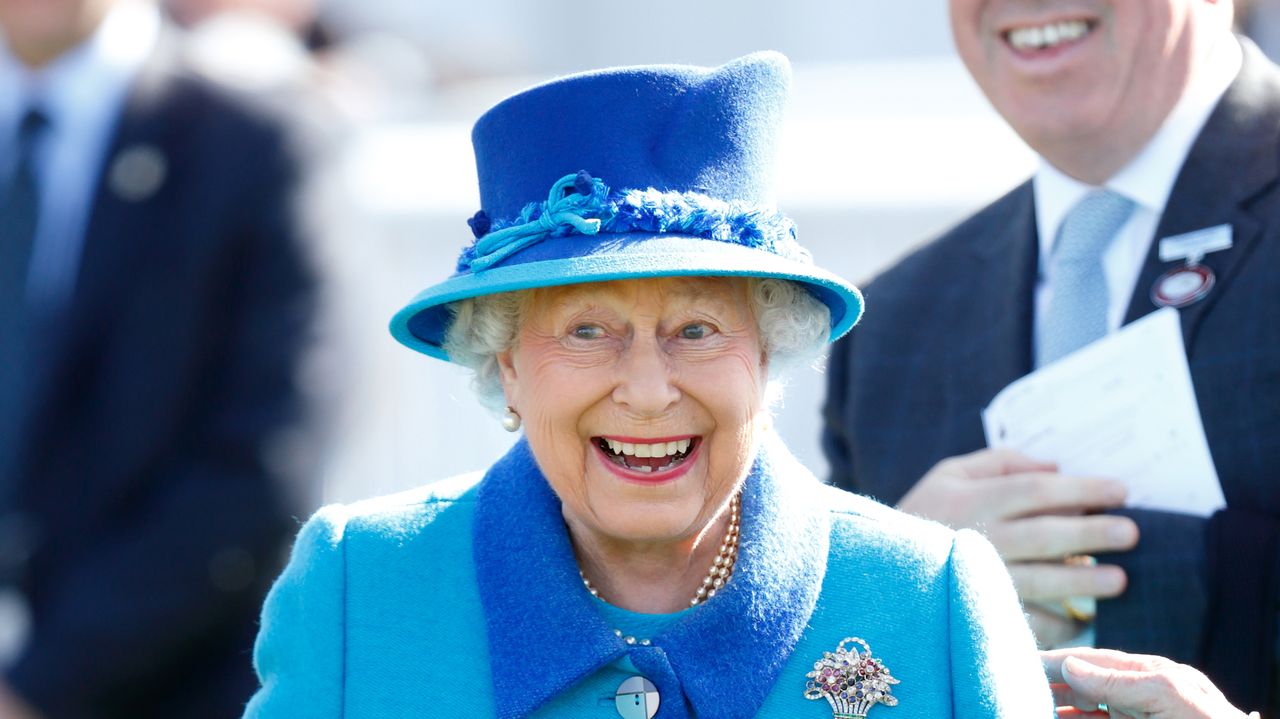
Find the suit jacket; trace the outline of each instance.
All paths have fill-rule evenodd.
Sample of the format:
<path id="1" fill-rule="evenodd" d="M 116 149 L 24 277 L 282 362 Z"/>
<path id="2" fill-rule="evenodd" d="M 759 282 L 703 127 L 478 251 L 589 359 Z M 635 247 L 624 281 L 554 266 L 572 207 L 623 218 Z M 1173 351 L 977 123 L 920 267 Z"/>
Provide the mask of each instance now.
<path id="1" fill-rule="evenodd" d="M 251 719 L 437 717 L 618 717 L 613 697 L 622 679 L 638 673 L 654 682 L 661 698 L 656 719 L 831 716 L 825 698 L 805 699 L 806 672 L 847 637 L 859 637 L 899 682 L 889 687 L 902 716 L 1031 719 L 1053 716 L 1048 688 L 1009 578 L 992 547 L 973 531 L 958 533 L 820 484 L 773 438 L 768 438 L 743 486 L 740 551 L 734 573 L 724 589 L 643 644 L 629 645 L 616 635 L 581 580 L 558 500 L 522 440 L 477 483 L 475 475 L 368 502 L 323 508 L 301 531 L 290 564 L 268 597 L 254 659 L 264 684 L 244 715 Z"/>
<path id="2" fill-rule="evenodd" d="M 1160 512 L 1126 511 L 1138 521 L 1142 536 L 1135 551 L 1106 557 L 1128 571 L 1129 589 L 1117 599 L 1100 602 L 1096 627 L 1098 645 L 1163 655 L 1202 666 L 1236 700 L 1261 709 L 1274 683 L 1277 559 L 1280 554 L 1280 236 L 1280 187 L 1276 186 L 1280 128 L 1280 72 L 1246 40 L 1244 69 L 1209 118 L 1180 171 L 1155 235 L 1159 238 L 1226 223 L 1233 227 L 1234 246 L 1202 260 L 1218 277 L 1208 297 L 1179 311 L 1201 418 L 1229 507 L 1210 520 Z M 867 316 L 853 334 L 834 348 L 830 363 L 823 441 L 836 484 L 895 503 L 937 460 L 985 447 L 980 412 L 997 392 L 1032 369 L 1032 314 L 1038 250 L 1032 188 L 1028 181 L 898 264 L 866 287 Z M 1148 295 L 1156 277 L 1178 264 L 1161 262 L 1153 241 L 1124 321 L 1130 322 L 1156 309 Z"/>
<path id="3" fill-rule="evenodd" d="M 183 59 L 179 37 L 168 36 L 136 82 L 103 165 L 88 225 L 74 296 L 66 310 L 40 322 L 41 362 L 31 381 L 34 400 L 25 416 L 18 467 L 5 481 L 4 564 L 33 610 L 33 637 L 6 680 L 48 717 L 236 717 L 254 686 L 249 660 L 257 608 L 293 523 L 283 502 L 279 476 L 282 434 L 298 419 L 294 369 L 306 334 L 312 284 L 291 205 L 299 167 L 280 117 L 195 73 Z"/>

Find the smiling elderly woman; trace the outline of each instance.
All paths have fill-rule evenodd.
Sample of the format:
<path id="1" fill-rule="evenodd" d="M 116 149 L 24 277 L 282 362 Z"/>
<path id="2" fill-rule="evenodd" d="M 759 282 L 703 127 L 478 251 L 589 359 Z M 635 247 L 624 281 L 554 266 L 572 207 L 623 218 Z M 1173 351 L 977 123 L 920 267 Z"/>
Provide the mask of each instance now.
<path id="1" fill-rule="evenodd" d="M 770 205 L 773 146 L 789 81 L 785 58 L 763 53 L 714 69 L 668 66 L 615 69 L 564 78 L 508 98 L 478 120 L 474 134 L 483 210 L 469 221 L 477 239 L 462 252 L 456 274 L 422 293 L 392 320 L 393 335 L 411 348 L 474 368 L 479 392 L 523 438 L 484 474 L 442 481 L 405 494 L 321 510 L 301 532 L 289 566 L 269 596 L 254 659 L 263 683 L 246 717 L 320 717 L 812 717 L 1046 717 L 1052 714 L 1048 687 L 1008 577 L 991 546 L 973 532 L 955 532 L 822 485 L 794 460 L 770 428 L 770 383 L 783 369 L 813 362 L 826 342 L 845 333 L 861 314 L 862 300 L 854 286 L 814 266 L 788 219 Z"/>

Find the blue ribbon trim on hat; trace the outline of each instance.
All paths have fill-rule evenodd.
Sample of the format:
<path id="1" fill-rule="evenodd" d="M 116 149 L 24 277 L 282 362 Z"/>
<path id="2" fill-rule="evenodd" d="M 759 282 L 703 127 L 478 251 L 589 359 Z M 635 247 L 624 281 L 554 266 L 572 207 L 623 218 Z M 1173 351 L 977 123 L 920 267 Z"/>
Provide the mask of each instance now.
<path id="1" fill-rule="evenodd" d="M 577 234 L 584 235 L 633 233 L 681 234 L 760 249 L 787 258 L 811 264 L 811 254 L 797 243 L 795 223 L 776 209 L 717 199 L 697 192 L 661 191 L 653 188 L 613 191 L 600 180 L 582 171 L 562 177 L 552 187 L 547 201 L 530 203 L 512 220 L 491 220 L 482 210 L 467 221 L 478 238 L 459 255 L 458 271 L 482 272 L 524 248 L 547 239 Z"/>

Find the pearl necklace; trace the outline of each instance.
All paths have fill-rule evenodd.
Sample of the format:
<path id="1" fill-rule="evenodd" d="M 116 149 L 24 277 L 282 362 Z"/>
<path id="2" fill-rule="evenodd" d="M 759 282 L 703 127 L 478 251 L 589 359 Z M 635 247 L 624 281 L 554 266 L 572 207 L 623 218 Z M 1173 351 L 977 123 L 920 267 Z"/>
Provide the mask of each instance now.
<path id="1" fill-rule="evenodd" d="M 741 503 L 740 494 L 735 494 L 729 504 L 729 525 L 715 560 L 689 604 L 694 607 L 713 597 L 730 579 L 736 562 L 740 533 L 740 511 Z M 579 568 L 580 576 L 585 587 L 592 596 L 603 601 L 598 591 Z M 624 636 L 624 639 L 632 639 L 630 643 L 634 643 L 634 638 Z M 614 630 L 621 636 L 621 631 Z"/>

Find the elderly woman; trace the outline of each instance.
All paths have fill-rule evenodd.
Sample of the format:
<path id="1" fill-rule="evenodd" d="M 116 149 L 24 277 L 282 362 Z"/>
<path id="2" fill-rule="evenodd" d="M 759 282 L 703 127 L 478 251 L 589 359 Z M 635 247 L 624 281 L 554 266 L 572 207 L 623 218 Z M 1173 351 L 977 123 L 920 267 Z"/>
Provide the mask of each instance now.
<path id="1" fill-rule="evenodd" d="M 1050 717 L 1050 692 L 1011 584 L 993 548 L 977 534 L 950 530 L 821 485 L 792 457 L 770 429 L 770 387 L 784 369 L 808 364 L 858 319 L 863 301 L 854 286 L 814 266 L 787 219 L 771 206 L 770 170 L 790 72 L 782 56 L 761 53 L 716 69 L 668 66 L 617 69 L 564 78 L 510 97 L 481 117 L 474 131 L 483 210 L 469 221 L 477 239 L 462 252 L 455 275 L 427 289 L 393 319 L 392 334 L 413 349 L 474 368 L 481 397 L 497 406 L 504 426 L 525 436 L 484 474 L 442 481 L 405 494 L 322 510 L 301 530 L 290 564 L 267 601 L 255 657 L 263 686 L 247 708 L 248 717 L 809 717 Z"/>

